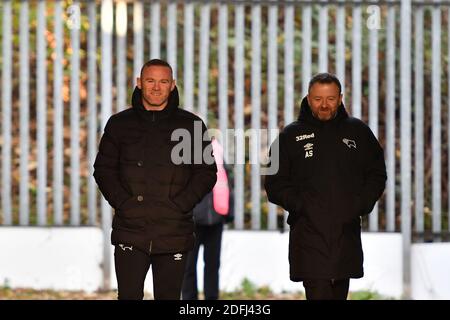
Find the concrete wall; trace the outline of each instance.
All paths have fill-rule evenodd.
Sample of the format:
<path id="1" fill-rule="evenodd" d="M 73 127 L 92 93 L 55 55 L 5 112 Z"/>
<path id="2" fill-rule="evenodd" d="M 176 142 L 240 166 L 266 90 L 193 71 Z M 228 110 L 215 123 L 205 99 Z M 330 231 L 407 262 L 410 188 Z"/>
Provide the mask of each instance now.
<path id="1" fill-rule="evenodd" d="M 35 227 L 0 227 L 0 242 L 2 246 L 0 253 L 0 285 L 8 285 L 12 287 L 19 287 L 94 291 L 102 286 L 102 233 L 100 229 L 92 227 L 73 228 L 69 227 L 43 228 Z M 268 285 L 274 292 L 289 291 L 303 291 L 303 284 L 291 282 L 289 278 L 288 251 L 288 234 L 271 231 L 236 231 L 226 230 L 223 236 L 220 277 L 222 290 L 230 291 L 239 287 L 245 277 L 258 286 Z M 401 235 L 397 233 L 363 233 L 362 238 L 365 256 L 364 268 L 365 276 L 361 279 L 353 279 L 349 290 L 374 290 L 385 296 L 400 298 L 402 293 Z M 450 242 L 439 244 L 414 244 L 412 250 L 412 289 L 413 299 L 450 299 Z M 202 288 L 203 262 L 200 257 L 198 267 L 199 287 Z M 145 285 L 147 291 L 152 292 L 151 269 Z M 117 285 L 113 266 L 111 284 L 114 289 Z"/>
<path id="2" fill-rule="evenodd" d="M 55 289 L 81 290 L 94 291 L 98 289 L 102 281 L 102 272 L 101 265 L 103 260 L 102 253 L 103 240 L 101 230 L 93 227 L 70 228 L 66 227 L 43 228 L 39 227 L 0 227 L 0 242 L 1 246 L 0 255 L 0 285 L 8 285 L 12 287 L 26 287 L 40 289 L 50 288 Z"/>
<path id="3" fill-rule="evenodd" d="M 412 297 L 415 299 L 438 300 L 443 299 L 447 300 L 450 299 L 450 243 L 425 243 L 421 244 L 414 244 L 411 253 L 412 285 Z"/>
<path id="4" fill-rule="evenodd" d="M 247 278 L 258 286 L 268 285 L 274 292 L 291 291 L 303 291 L 302 283 L 290 281 L 289 276 L 288 249 L 288 233 L 282 233 L 270 231 L 226 231 L 223 236 L 223 251 L 221 257 L 220 285 L 222 290 L 231 291 L 239 287 L 243 279 Z M 401 236 L 397 234 L 380 233 L 374 234 L 363 233 L 362 240 L 365 253 L 365 261 L 364 265 L 365 275 L 362 279 L 351 279 L 350 290 L 375 290 L 385 295 L 399 297 L 402 292 Z M 199 285 L 202 289 L 203 261 L 199 259 L 198 268 Z"/>

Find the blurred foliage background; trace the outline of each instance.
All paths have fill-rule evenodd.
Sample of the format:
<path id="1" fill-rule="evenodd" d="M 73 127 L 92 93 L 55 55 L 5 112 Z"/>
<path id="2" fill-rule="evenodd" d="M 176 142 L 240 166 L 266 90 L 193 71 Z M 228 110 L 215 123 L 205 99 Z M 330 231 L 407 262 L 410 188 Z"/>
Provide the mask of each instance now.
<path id="1" fill-rule="evenodd" d="M 52 222 L 52 185 L 53 145 L 52 125 L 53 117 L 53 90 L 61 90 L 64 98 L 64 212 L 65 222 L 69 222 L 70 202 L 70 114 L 69 103 L 70 97 L 71 49 L 69 28 L 64 23 L 64 84 L 62 88 L 53 88 L 53 76 L 55 39 L 54 28 L 54 1 L 47 1 L 47 29 L 45 34 L 47 42 L 47 127 L 48 173 L 47 198 L 48 222 Z M 87 158 L 87 78 L 87 32 L 91 26 L 87 17 L 85 0 L 79 3 L 81 9 L 79 94 L 80 98 L 80 162 L 82 223 L 87 223 L 87 182 L 89 178 Z M 432 167 L 431 132 L 432 124 L 431 65 L 432 49 L 431 24 L 431 6 L 425 8 L 424 27 L 424 85 L 425 121 L 424 125 L 425 143 L 425 199 L 424 208 L 426 229 L 431 229 L 431 187 Z M 210 58 L 208 79 L 199 79 L 198 70 L 200 64 L 198 52 L 200 4 L 195 7 L 195 28 L 194 32 L 195 50 L 195 105 L 198 101 L 198 83 L 207 81 L 209 86 L 208 109 L 208 121 L 210 129 L 217 127 L 218 111 L 218 81 L 220 76 L 218 68 L 218 4 L 211 1 Z M 448 29 L 449 6 L 442 9 L 441 57 L 442 75 L 441 79 L 442 101 L 442 160 L 442 230 L 448 229 L 448 141 L 449 137 L 447 125 L 449 98 L 449 38 Z M 30 101 L 30 156 L 29 161 L 30 183 L 31 225 L 36 223 L 36 159 L 36 25 L 36 1 L 29 1 L 30 7 L 29 27 Z M 19 97 L 19 18 L 21 1 L 13 1 L 13 94 L 13 152 L 12 166 L 14 219 L 18 222 L 19 164 L 20 147 L 19 138 L 19 118 L 21 107 Z M 167 1 L 161 1 L 161 58 L 166 59 L 166 29 L 168 23 L 177 25 L 177 71 L 177 80 L 183 104 L 183 42 L 184 2 L 178 2 L 177 21 L 167 21 Z M 381 27 L 378 31 L 379 83 L 379 138 L 383 146 L 385 142 L 386 40 L 386 6 L 381 5 Z M 401 157 L 399 91 L 400 11 L 396 6 L 396 166 L 396 190 L 397 208 L 396 231 L 400 228 L 399 214 L 400 184 L 400 161 Z M 234 6 L 231 0 L 228 6 L 228 97 L 229 109 L 228 120 L 231 128 L 234 124 L 234 50 L 236 43 L 234 28 Z M 251 64 L 252 58 L 251 35 L 251 5 L 245 7 L 245 126 L 249 129 L 252 110 L 251 101 Z M 261 128 L 267 128 L 267 78 L 268 8 L 263 4 L 262 9 L 261 39 L 262 43 L 261 78 L 262 83 L 261 94 L 262 111 L 261 116 Z M 368 123 L 369 67 L 368 63 L 369 31 L 365 24 L 368 15 L 365 3 L 362 7 L 362 119 Z M 287 124 L 283 122 L 284 81 L 284 6 L 279 4 L 278 15 L 278 116 L 280 129 Z M 301 70 L 302 44 L 302 6 L 295 6 L 295 104 L 294 117 L 297 117 L 302 96 Z M 344 102 L 351 113 L 352 100 L 352 6 L 346 4 L 345 63 L 346 73 Z M 129 100 L 135 84 L 133 72 L 133 2 L 128 0 L 127 51 L 127 87 Z M 336 7 L 332 4 L 329 8 L 328 42 L 329 72 L 335 72 L 336 40 Z M 313 4 L 312 37 L 312 74 L 318 71 L 318 43 L 319 7 Z M 144 1 L 144 61 L 150 56 L 150 2 Z M 113 76 L 113 108 L 116 108 L 115 96 L 117 89 L 115 82 L 116 61 L 110 66 L 101 65 L 101 46 L 97 50 L 97 79 L 101 79 L 100 75 L 102 68 L 111 68 Z M 246 228 L 250 227 L 250 165 L 246 165 L 245 210 Z M 267 227 L 268 202 L 263 190 L 261 196 L 262 213 L 261 220 L 263 230 Z M 385 204 L 384 197 L 379 201 L 380 229 L 385 229 Z M 100 1 L 97 1 L 97 41 L 100 45 Z M 68 17 L 67 8 L 75 3 L 68 0 L 63 2 L 64 22 Z M 414 96 L 411 116 L 413 129 L 415 119 Z M 97 102 L 100 115 L 100 92 L 98 88 Z M 99 116 L 98 136 L 102 133 Z M 115 56 L 116 43 L 114 36 L 113 51 Z M 412 182 L 415 173 L 413 165 Z M 0 13 L 4 7 L 0 3 Z M 4 56 L 0 56 L 2 66 Z M 414 89 L 414 76 L 411 83 Z M 283 213 L 279 210 L 280 219 Z"/>

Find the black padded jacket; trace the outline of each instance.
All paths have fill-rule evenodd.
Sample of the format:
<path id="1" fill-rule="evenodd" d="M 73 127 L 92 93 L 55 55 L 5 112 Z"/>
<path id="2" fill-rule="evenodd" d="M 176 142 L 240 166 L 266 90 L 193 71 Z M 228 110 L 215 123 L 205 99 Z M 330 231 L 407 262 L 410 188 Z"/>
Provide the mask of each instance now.
<path id="1" fill-rule="evenodd" d="M 379 143 L 368 126 L 360 120 L 348 116 L 343 104 L 339 105 L 336 117 L 328 121 L 320 121 L 313 116 L 306 98 L 303 98 L 299 119 L 284 128 L 271 147 L 271 162 L 276 161 L 275 156 L 279 155 L 279 169 L 275 175 L 267 176 L 265 180 L 265 187 L 269 200 L 289 211 L 288 222 L 290 226 L 289 247 L 290 275 L 292 281 L 301 281 L 305 279 L 330 279 L 359 278 L 363 276 L 363 254 L 361 242 L 361 216 L 368 215 L 383 192 L 387 178 L 383 151 Z"/>
<path id="2" fill-rule="evenodd" d="M 147 111 L 142 104 L 142 91 L 136 87 L 132 99 L 132 107 L 111 116 L 106 125 L 100 142 L 99 149 L 94 165 L 94 177 L 104 197 L 115 210 L 112 226 L 111 242 L 114 246 L 121 243 L 134 246 L 148 253 L 169 253 L 184 252 L 192 249 L 194 241 L 194 226 L 192 210 L 201 199 L 211 191 L 216 181 L 216 167 L 212 154 L 212 148 L 209 138 L 205 135 L 206 127 L 200 118 L 189 112 L 179 108 L 179 100 L 177 87 L 171 92 L 166 108 L 161 111 Z M 180 142 L 175 137 L 183 136 L 183 132 L 189 134 L 191 151 L 176 149 Z M 184 156 L 182 164 L 172 159 L 177 154 Z M 210 155 L 209 160 L 202 156 L 198 157 L 199 152 Z M 176 129 L 181 130 L 182 135 L 173 134 Z M 192 157 L 186 158 L 190 152 Z"/>

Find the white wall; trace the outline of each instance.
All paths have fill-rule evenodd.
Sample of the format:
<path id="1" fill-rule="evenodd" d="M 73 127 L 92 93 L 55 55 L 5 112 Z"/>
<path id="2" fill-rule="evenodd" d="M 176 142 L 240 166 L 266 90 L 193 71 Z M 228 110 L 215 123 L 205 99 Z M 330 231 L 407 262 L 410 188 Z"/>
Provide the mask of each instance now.
<path id="1" fill-rule="evenodd" d="M 274 293 L 304 291 L 302 283 L 290 281 L 289 276 L 288 249 L 288 232 L 282 233 L 275 231 L 240 231 L 228 230 L 223 233 L 220 276 L 220 289 L 224 291 L 233 291 L 241 286 L 242 281 L 246 278 L 259 287 L 268 285 Z M 402 293 L 401 235 L 394 233 L 363 233 L 362 237 L 363 247 L 365 254 L 365 261 L 364 265 L 365 275 L 362 279 L 351 279 L 350 290 L 375 290 L 386 296 L 399 298 Z M 199 291 L 203 291 L 203 251 L 201 246 L 197 267 Z M 145 290 L 152 294 L 153 291 L 152 284 L 151 269 L 145 283 Z M 114 271 L 112 273 L 111 285 L 117 289 L 117 284 Z M 114 266 L 113 259 L 110 265 Z"/>
<path id="2" fill-rule="evenodd" d="M 289 292 L 304 291 L 302 283 L 290 281 L 289 276 L 288 249 L 288 232 L 283 233 L 271 231 L 226 231 L 223 236 L 223 251 L 221 257 L 220 286 L 222 290 L 231 291 L 239 287 L 243 279 L 247 278 L 258 286 L 268 285 L 274 292 L 291 291 Z M 361 279 L 351 279 L 350 290 L 375 290 L 384 295 L 400 298 L 402 291 L 401 235 L 393 233 L 363 233 L 362 238 L 365 260 L 364 264 L 365 276 Z M 203 261 L 199 258 L 198 268 L 199 286 L 203 287 Z"/>
<path id="3" fill-rule="evenodd" d="M 19 287 L 94 291 L 102 286 L 102 272 L 101 268 L 103 244 L 102 232 L 99 228 L 89 227 L 76 228 L 68 227 L 42 228 L 38 227 L 0 227 L 0 242 L 2 246 L 0 253 L 0 286 L 7 284 L 11 287 Z M 288 234 L 275 231 L 236 231 L 226 230 L 223 236 L 220 278 L 221 290 L 231 291 L 240 286 L 245 277 L 258 286 L 268 285 L 274 292 L 289 291 L 303 291 L 303 284 L 291 282 L 289 278 L 288 251 Z M 374 290 L 385 296 L 400 298 L 402 291 L 401 235 L 397 233 L 363 233 L 362 238 L 365 257 L 364 264 L 365 276 L 361 279 L 353 279 L 349 290 Z M 450 299 L 450 243 L 428 244 L 414 244 L 412 248 L 412 293 L 414 299 Z M 111 283 L 113 289 L 117 287 L 115 276 L 113 258 L 113 248 L 111 245 L 111 264 L 112 268 Z M 203 262 L 199 257 L 198 269 L 199 287 L 202 288 Z M 151 269 L 144 285 L 147 291 L 152 292 Z"/>
<path id="4" fill-rule="evenodd" d="M 94 227 L 71 228 L 67 227 L 44 228 L 38 227 L 0 227 L 0 287 L 6 284 L 12 287 L 26 287 L 38 289 L 60 289 L 93 291 L 97 290 L 102 280 L 102 273 L 101 264 L 103 259 L 102 254 L 102 248 L 103 242 L 101 230 Z"/>
<path id="5" fill-rule="evenodd" d="M 364 277 L 360 279 L 351 279 L 350 291 L 363 290 L 371 290 L 376 291 L 382 295 L 389 297 L 401 298 L 403 288 L 403 280 L 402 243 L 402 237 L 400 233 L 362 233 L 362 241 L 364 256 Z"/>
<path id="6" fill-rule="evenodd" d="M 450 243 L 424 243 L 422 244 L 414 244 L 412 248 L 411 255 L 412 288 L 411 289 L 413 299 L 428 299 L 426 300 L 450 299 Z"/>

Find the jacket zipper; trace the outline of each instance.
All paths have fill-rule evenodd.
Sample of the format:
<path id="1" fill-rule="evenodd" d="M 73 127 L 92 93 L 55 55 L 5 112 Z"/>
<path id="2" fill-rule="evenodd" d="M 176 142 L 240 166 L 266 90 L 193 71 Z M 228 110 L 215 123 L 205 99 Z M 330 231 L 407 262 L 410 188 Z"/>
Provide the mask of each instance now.
<path id="1" fill-rule="evenodd" d="M 149 249 L 149 253 L 151 253 L 152 247 L 152 241 L 151 239 Z"/>
<path id="2" fill-rule="evenodd" d="M 155 113 L 153 110 L 152 115 L 152 120 L 154 123 L 155 119 Z"/>

